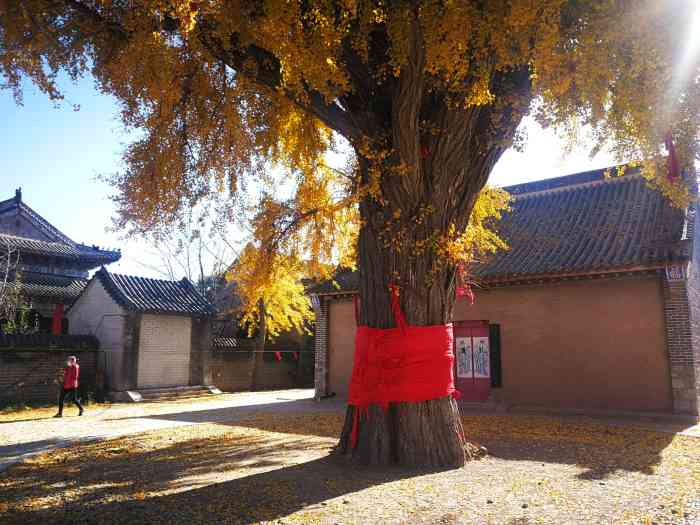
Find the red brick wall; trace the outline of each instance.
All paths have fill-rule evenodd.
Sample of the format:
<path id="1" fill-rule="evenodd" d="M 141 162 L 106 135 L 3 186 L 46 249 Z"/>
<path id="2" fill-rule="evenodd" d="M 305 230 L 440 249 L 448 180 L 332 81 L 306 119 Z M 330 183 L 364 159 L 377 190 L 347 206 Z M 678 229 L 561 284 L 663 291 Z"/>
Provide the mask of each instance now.
<path id="1" fill-rule="evenodd" d="M 510 405 L 539 405 L 562 408 L 634 410 L 671 412 L 672 404 L 669 364 L 667 355 L 662 287 L 658 275 L 638 278 L 604 279 L 502 288 L 486 292 L 476 292 L 476 304 L 470 307 L 465 301 L 458 301 L 454 319 L 483 320 L 500 324 L 503 382 L 499 395 Z"/>
<path id="2" fill-rule="evenodd" d="M 487 320 L 501 325 L 503 387 L 491 391 L 508 405 L 535 405 L 566 408 L 659 411 L 670 412 L 673 406 L 668 354 L 666 344 L 664 306 L 661 279 L 656 275 L 641 277 L 613 278 L 510 287 L 478 292 L 476 304 L 472 308 L 464 301 L 459 301 L 455 310 L 455 320 Z M 333 391 L 344 394 L 351 369 L 355 327 L 351 303 L 331 301 L 325 320 L 328 325 L 327 356 L 321 356 L 317 347 L 317 396 Z M 328 377 L 328 384 L 323 385 L 318 376 Z"/>

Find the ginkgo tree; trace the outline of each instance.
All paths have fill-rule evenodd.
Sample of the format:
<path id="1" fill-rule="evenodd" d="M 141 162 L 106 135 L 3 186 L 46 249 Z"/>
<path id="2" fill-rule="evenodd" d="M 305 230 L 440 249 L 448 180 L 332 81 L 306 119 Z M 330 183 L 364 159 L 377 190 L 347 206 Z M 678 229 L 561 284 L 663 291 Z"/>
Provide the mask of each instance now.
<path id="1" fill-rule="evenodd" d="M 227 192 L 245 208 L 244 193 L 262 185 L 267 193 L 248 216 L 257 235 L 248 254 L 252 302 L 276 273 L 302 265 L 315 276 L 327 275 L 334 264 L 348 258 L 359 267 L 360 325 L 381 329 L 393 327 L 391 286 L 399 290 L 400 306 L 411 326 L 447 325 L 452 316 L 458 267 L 480 251 L 498 245 L 487 224 L 503 207 L 503 195 L 482 191 L 497 160 L 517 139 L 518 126 L 525 114 L 570 133 L 586 126 L 598 147 L 605 147 L 621 158 L 639 162 L 646 177 L 676 203 L 686 203 L 693 192 L 692 160 L 697 149 L 699 74 L 697 51 L 700 18 L 693 0 L 245 0 L 0 0 L 0 72 L 20 103 L 22 80 L 28 78 L 52 99 L 61 99 L 56 77 L 63 72 L 73 79 L 90 72 L 101 90 L 117 98 L 125 126 L 141 130 L 124 153 L 125 168 L 115 179 L 120 225 L 146 231 L 177 217 L 213 192 Z M 349 425 L 357 425 L 359 407 L 350 406 L 339 448 L 363 462 L 461 466 L 469 455 L 454 399 L 449 394 L 435 399 L 363 407 L 356 446 L 349 446 Z M 352 170 L 340 172 L 327 167 L 325 153 L 341 140 L 352 150 Z M 665 177 L 665 137 L 673 140 L 686 177 Z M 283 196 L 267 177 L 270 164 L 281 165 L 294 192 Z"/>

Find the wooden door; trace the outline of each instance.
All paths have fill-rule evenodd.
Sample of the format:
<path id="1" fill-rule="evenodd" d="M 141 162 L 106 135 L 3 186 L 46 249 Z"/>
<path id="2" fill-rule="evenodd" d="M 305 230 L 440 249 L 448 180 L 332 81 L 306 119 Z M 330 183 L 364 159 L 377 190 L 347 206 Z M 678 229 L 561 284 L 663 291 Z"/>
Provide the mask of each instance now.
<path id="1" fill-rule="evenodd" d="M 491 385 L 491 376 L 489 334 L 489 326 L 488 321 L 456 321 L 454 325 L 455 379 L 455 388 L 461 392 L 463 401 L 486 401 L 489 397 Z"/>

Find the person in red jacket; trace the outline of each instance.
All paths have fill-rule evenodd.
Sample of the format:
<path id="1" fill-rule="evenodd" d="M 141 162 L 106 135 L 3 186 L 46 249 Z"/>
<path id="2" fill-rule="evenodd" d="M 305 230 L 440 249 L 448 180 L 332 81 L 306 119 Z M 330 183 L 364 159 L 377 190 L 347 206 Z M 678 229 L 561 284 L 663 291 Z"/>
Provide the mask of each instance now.
<path id="1" fill-rule="evenodd" d="M 79 416 L 83 416 L 83 408 L 79 400 L 78 395 L 79 375 L 80 369 L 75 356 L 70 356 L 67 361 L 67 366 L 64 371 L 63 385 L 59 399 L 59 412 L 53 417 L 62 417 L 63 407 L 65 399 L 70 395 L 73 402 L 79 409 Z"/>

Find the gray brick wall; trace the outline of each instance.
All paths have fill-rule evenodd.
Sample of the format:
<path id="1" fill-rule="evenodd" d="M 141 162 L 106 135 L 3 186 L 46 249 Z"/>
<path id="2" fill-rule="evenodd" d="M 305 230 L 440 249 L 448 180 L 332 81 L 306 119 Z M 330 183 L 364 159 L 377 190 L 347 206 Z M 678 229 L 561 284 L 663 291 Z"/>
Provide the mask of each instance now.
<path id="1" fill-rule="evenodd" d="M 79 388 L 83 397 L 89 394 L 96 394 L 97 388 L 98 355 L 100 351 L 93 350 L 35 349 L 19 350 L 1 349 L 0 354 L 0 404 L 14 403 L 19 401 L 48 402 L 56 401 L 61 388 L 60 373 L 65 366 L 66 359 L 70 354 L 78 357 L 80 368 Z"/>
<path id="2" fill-rule="evenodd" d="M 329 316 L 329 306 L 324 297 L 319 297 L 319 304 L 314 308 L 315 312 L 315 371 L 314 376 L 315 398 L 318 402 L 327 392 L 327 358 L 328 338 Z"/>
<path id="3" fill-rule="evenodd" d="M 675 413 L 698 415 L 700 406 L 700 234 L 700 228 L 694 223 L 699 218 L 693 209 L 688 216 L 689 221 L 688 234 L 693 240 L 693 251 L 690 264 L 680 263 L 675 265 L 673 273 L 667 270 L 663 285 L 664 289 L 666 332 L 674 409 Z"/>

